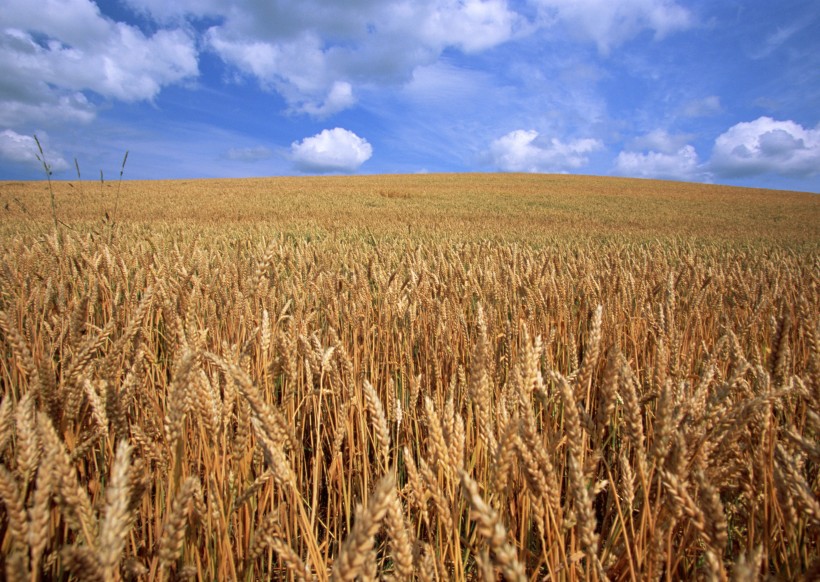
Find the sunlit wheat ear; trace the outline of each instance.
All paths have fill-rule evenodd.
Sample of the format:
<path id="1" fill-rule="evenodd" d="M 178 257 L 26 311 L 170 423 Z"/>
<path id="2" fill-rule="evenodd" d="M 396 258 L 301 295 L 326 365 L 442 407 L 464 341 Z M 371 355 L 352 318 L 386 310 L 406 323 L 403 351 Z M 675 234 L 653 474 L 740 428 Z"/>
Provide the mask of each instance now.
<path id="1" fill-rule="evenodd" d="M 490 350 L 483 310 L 479 304 L 478 308 L 477 319 L 478 336 L 473 353 L 469 391 L 476 410 L 476 418 L 482 440 L 490 451 L 494 451 L 497 445 L 496 438 L 492 422 L 492 405 L 491 398 L 492 386 L 488 371 Z"/>
<path id="2" fill-rule="evenodd" d="M 278 444 L 269 439 L 260 419 L 254 418 L 252 420 L 256 437 L 262 448 L 266 466 L 280 487 L 287 488 L 296 488 L 296 476 L 286 456 Z"/>
<path id="3" fill-rule="evenodd" d="M 422 480 L 411 452 L 406 445 L 403 449 L 403 459 L 407 473 L 407 483 L 404 490 L 407 491 L 411 505 L 419 511 L 422 522 L 429 523 L 429 517 L 427 507 L 427 502 L 429 493 Z"/>
<path id="4" fill-rule="evenodd" d="M 31 480 L 41 455 L 39 439 L 35 427 L 35 418 L 34 399 L 31 392 L 27 392 L 20 400 L 16 409 L 17 464 L 24 486 Z"/>
<path id="5" fill-rule="evenodd" d="M 726 518 L 724 506 L 720 498 L 718 486 L 710 482 L 708 478 L 701 470 L 694 471 L 694 477 L 699 489 L 700 503 L 704 510 L 704 516 L 706 520 L 706 538 L 711 545 L 717 560 L 722 564 L 722 557 L 725 552 L 728 541 L 728 524 Z"/>
<path id="6" fill-rule="evenodd" d="M 440 485 L 436 475 L 426 462 L 423 457 L 419 459 L 419 469 L 429 495 L 433 502 L 436 510 L 436 516 L 439 522 L 445 531 L 453 531 L 454 527 L 454 520 L 452 512 L 452 503 L 449 495 L 447 491 L 448 487 Z"/>
<path id="7" fill-rule="evenodd" d="M 374 387 L 365 379 L 362 385 L 367 407 L 374 429 L 379 448 L 379 453 L 385 468 L 387 465 L 390 448 L 390 438 L 389 427 L 382 403 Z"/>
<path id="8" fill-rule="evenodd" d="M 775 467 L 776 482 L 780 488 L 788 492 L 787 494 L 793 499 L 795 504 L 808 519 L 816 525 L 820 525 L 820 503 L 812 489 L 798 470 L 794 459 L 781 444 L 777 444 L 775 455 L 776 460 Z"/>
<path id="9" fill-rule="evenodd" d="M 428 434 L 429 434 L 428 446 L 430 449 L 435 467 L 443 472 L 443 474 L 449 477 L 451 470 L 449 453 L 447 444 L 445 440 L 440 418 L 431 399 L 425 395 L 424 400 L 424 408 L 427 421 Z"/>
<path id="10" fill-rule="evenodd" d="M 180 556 L 184 546 L 186 527 L 186 522 L 197 504 L 196 496 L 201 496 L 201 486 L 199 481 L 196 477 L 190 476 L 184 481 L 177 492 L 171 507 L 171 511 L 166 518 L 163 528 L 159 546 L 159 554 L 160 562 L 164 568 L 170 567 Z"/>
<path id="11" fill-rule="evenodd" d="M 265 360 L 267 359 L 269 353 L 271 342 L 271 326 L 269 314 L 267 309 L 264 309 L 262 319 L 260 326 L 260 343 L 261 352 Z"/>
<path id="12" fill-rule="evenodd" d="M 664 471 L 663 477 L 663 481 L 668 497 L 668 503 L 670 508 L 677 517 L 683 518 L 687 518 L 693 527 L 701 534 L 705 534 L 705 518 L 702 510 L 697 505 L 691 495 L 686 483 L 676 475 Z"/>
<path id="13" fill-rule="evenodd" d="M 19 360 L 34 390 L 37 390 L 39 386 L 39 373 L 37 368 L 34 363 L 31 352 L 25 338 L 21 334 L 17 327 L 13 322 L 13 318 L 4 311 L 0 310 L 0 329 L 3 333 L 5 342 L 9 344 L 15 357 Z"/>
<path id="14" fill-rule="evenodd" d="M 406 526 L 402 504 L 398 494 L 394 492 L 386 517 L 386 525 L 391 542 L 392 557 L 395 563 L 394 574 L 397 580 L 411 580 L 414 568 L 413 561 L 413 549 L 409 532 Z"/>
<path id="15" fill-rule="evenodd" d="M 637 460 L 639 470 L 645 475 L 647 462 L 646 456 L 645 437 L 642 412 L 636 386 L 637 382 L 626 360 L 622 358 L 619 376 L 620 380 L 620 394 L 623 401 L 623 409 L 626 428 L 626 435 L 631 445 Z"/>
<path id="16" fill-rule="evenodd" d="M 259 421 L 259 426 L 265 433 L 269 440 L 284 448 L 297 449 L 299 445 L 293 433 L 290 424 L 281 413 L 272 407 L 266 402 L 248 374 L 238 366 L 231 364 L 214 354 L 206 352 L 202 356 L 217 365 L 226 372 L 235 383 L 236 388 L 250 408 L 253 416 Z"/>
<path id="17" fill-rule="evenodd" d="M 14 426 L 15 410 L 12 397 L 10 395 L 6 395 L 0 405 L 0 454 L 3 453 L 12 436 Z"/>
<path id="18" fill-rule="evenodd" d="M 377 484 L 371 495 L 366 508 L 359 511 L 352 529 L 343 543 L 338 556 L 334 562 L 330 580 L 334 582 L 355 580 L 365 569 L 367 561 L 372 559 L 370 555 L 375 543 L 374 537 L 381 527 L 390 507 L 395 491 L 395 476 L 391 473 L 387 473 Z"/>
<path id="19" fill-rule="evenodd" d="M 82 535 L 88 545 L 93 548 L 96 544 L 96 522 L 90 499 L 86 490 L 80 483 L 64 444 L 58 436 L 50 420 L 42 414 L 37 414 L 37 421 L 38 433 L 42 441 L 45 452 L 54 471 L 55 488 L 59 495 L 60 504 L 64 515 L 70 527 Z"/>
<path id="20" fill-rule="evenodd" d="M 32 571 L 39 571 L 40 561 L 49 539 L 51 516 L 51 502 L 54 485 L 54 475 L 45 462 L 38 469 L 33 504 L 29 510 L 29 525 L 28 538 L 30 549 Z"/>
<path id="21" fill-rule="evenodd" d="M 173 450 L 182 434 L 185 418 L 191 407 L 192 399 L 190 395 L 193 389 L 191 385 L 192 380 L 191 376 L 196 362 L 196 355 L 191 350 L 186 350 L 177 364 L 174 378 L 168 392 L 168 400 L 166 404 L 166 416 L 164 420 L 165 437 L 169 447 Z"/>
<path id="22" fill-rule="evenodd" d="M 575 390 L 577 397 L 585 397 L 587 392 L 590 388 L 590 384 L 600 351 L 603 306 L 598 304 L 591 319 L 581 367 L 576 378 Z"/>
<path id="23" fill-rule="evenodd" d="M 617 400 L 617 393 L 619 378 L 619 366 L 617 354 L 613 351 L 608 358 L 598 398 L 599 398 L 596 419 L 598 430 L 599 439 L 603 437 L 603 433 L 606 428 L 615 417 L 615 408 Z"/>
<path id="24" fill-rule="evenodd" d="M 105 407 L 97 389 L 89 379 L 86 378 L 82 380 L 81 385 L 91 407 L 92 416 L 97 426 L 97 433 L 103 433 L 108 431 L 108 419 Z"/>
<path id="25" fill-rule="evenodd" d="M 599 537 L 596 531 L 596 522 L 583 468 L 584 450 L 578 410 L 574 392 L 567 382 L 562 379 L 559 383 L 559 388 L 563 402 L 564 429 L 568 438 L 567 471 L 570 490 L 574 503 L 573 507 L 577 520 L 577 527 L 582 547 L 587 556 L 590 566 L 596 566 L 600 571 L 600 562 L 598 556 L 598 547 Z"/>
<path id="26" fill-rule="evenodd" d="M 28 563 L 26 552 L 22 550 L 16 550 L 9 553 L 5 558 L 5 570 L 4 568 L 5 579 L 9 582 L 30 582 L 31 578 L 31 570 Z"/>
<path id="27" fill-rule="evenodd" d="M 769 367 L 769 371 L 775 385 L 779 387 L 783 385 L 790 356 L 789 339 L 789 333 L 791 325 L 791 318 L 787 308 L 776 321 L 772 342 L 773 350 L 770 357 Z"/>
<path id="28" fill-rule="evenodd" d="M 106 343 L 115 330 L 117 325 L 116 319 L 111 318 L 99 332 L 85 342 L 79 350 L 76 356 L 72 359 L 70 367 L 64 376 L 68 378 L 69 383 L 78 383 L 97 353 Z"/>
<path id="29" fill-rule="evenodd" d="M 0 499 L 4 504 L 7 517 L 9 530 L 13 536 L 11 543 L 21 549 L 25 546 L 28 531 L 26 514 L 23 499 L 17 481 L 12 473 L 7 470 L 5 466 L 0 465 Z"/>
<path id="30" fill-rule="evenodd" d="M 510 471 L 515 458 L 517 433 L 519 429 L 518 423 L 512 422 L 507 424 L 504 432 L 501 436 L 496 449 L 493 466 L 494 478 L 493 489 L 500 493 L 506 491 L 507 486 L 510 476 Z"/>
<path id="31" fill-rule="evenodd" d="M 479 533 L 488 541 L 493 562 L 500 569 L 506 580 L 511 581 L 526 581 L 527 577 L 522 564 L 518 561 L 517 552 L 507 539 L 507 533 L 505 528 L 498 518 L 496 511 L 484 502 L 480 494 L 477 484 L 466 472 L 461 471 L 461 481 L 465 496 L 471 505 L 471 519 L 476 522 Z"/>
<path id="32" fill-rule="evenodd" d="M 128 510 L 130 491 L 131 446 L 125 441 L 120 441 L 117 446 L 114 460 L 106 490 L 106 504 L 100 530 L 98 558 L 107 579 L 114 579 L 115 568 L 118 564 L 126 542 L 126 537 L 130 529 L 132 518 Z"/>
<path id="33" fill-rule="evenodd" d="M 463 468 L 466 448 L 466 429 L 464 419 L 459 412 L 452 410 L 453 414 L 452 433 L 448 434 L 449 444 L 450 460 L 451 466 L 457 470 Z M 452 397 L 449 401 L 452 403 Z"/>

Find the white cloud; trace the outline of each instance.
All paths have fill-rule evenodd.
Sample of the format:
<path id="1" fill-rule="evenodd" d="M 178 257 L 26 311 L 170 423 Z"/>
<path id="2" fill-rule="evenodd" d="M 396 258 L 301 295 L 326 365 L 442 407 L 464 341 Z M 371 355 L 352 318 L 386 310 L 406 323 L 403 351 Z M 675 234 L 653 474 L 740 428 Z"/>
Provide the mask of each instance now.
<path id="1" fill-rule="evenodd" d="M 808 129 L 790 120 L 780 121 L 767 117 L 761 117 L 753 121 L 738 123 L 716 139 L 709 167 L 718 175 L 726 177 L 748 176 L 769 173 L 798 177 L 816 175 L 820 173 L 820 125 L 812 129 Z"/>
<path id="2" fill-rule="evenodd" d="M 236 35 L 224 27 L 216 26 L 209 29 L 205 36 L 206 43 L 226 62 L 236 67 L 241 71 L 258 79 L 261 85 L 266 88 L 280 90 L 286 98 L 294 99 L 302 95 L 311 95 L 324 90 L 324 82 L 322 78 L 326 73 L 326 65 L 321 40 L 315 33 L 306 32 L 276 43 L 269 42 L 241 34 Z"/>
<path id="3" fill-rule="evenodd" d="M 691 140 L 693 136 L 688 134 L 669 134 L 665 129 L 655 129 L 647 134 L 634 138 L 629 143 L 630 150 L 643 151 L 654 151 L 666 154 L 673 154 L 678 152 Z"/>
<path id="4" fill-rule="evenodd" d="M 693 25 L 694 19 L 690 12 L 673 0 L 536 0 L 537 4 L 553 19 L 560 21 L 578 37 L 590 40 L 596 43 L 600 52 L 605 55 L 612 49 L 634 38 L 645 30 L 653 30 L 657 39 L 677 31 L 687 29 Z"/>
<path id="5" fill-rule="evenodd" d="M 587 154 L 602 148 L 602 143 L 595 139 L 584 139 L 572 140 L 565 143 L 555 137 L 544 143 L 537 141 L 539 134 L 534 130 L 515 130 L 492 142 L 489 153 L 492 163 L 501 170 L 516 172 L 553 172 L 579 168 L 588 162 Z"/>
<path id="6" fill-rule="evenodd" d="M 0 99 L 0 126 L 10 127 L 19 125 L 23 123 L 31 123 L 43 126 L 53 121 L 87 123 L 93 120 L 96 115 L 94 108 L 82 92 L 66 93 L 46 89 L 27 101 L 19 99 Z"/>
<path id="7" fill-rule="evenodd" d="M 38 158 L 40 153 L 36 143 L 34 137 L 17 133 L 8 129 L 0 132 L 0 157 L 16 163 L 43 168 L 42 162 Z M 48 142 L 48 136 L 42 132 L 37 135 L 43 148 L 45 156 L 45 160 L 53 171 L 58 172 L 66 169 L 70 166 L 61 155 L 50 148 Z"/>
<path id="8" fill-rule="evenodd" d="M 455 46 L 466 52 L 475 52 L 496 46 L 508 40 L 523 26 L 521 17 L 509 9 L 505 0 L 463 0 L 459 2 L 450 1 L 436 2 L 432 9 L 422 21 L 421 33 L 424 40 L 434 47 Z"/>
<path id="9" fill-rule="evenodd" d="M 63 118 L 73 121 L 87 121 L 93 117 L 93 110 L 83 92 L 92 91 L 104 97 L 128 101 L 151 100 L 164 87 L 198 75 L 197 54 L 194 37 L 183 29 L 160 29 L 148 37 L 136 27 L 113 21 L 101 14 L 97 5 L 89 0 L 44 0 L 44 4 L 33 4 L 24 0 L 6 0 L 0 18 L 0 75 L 6 82 L 0 81 L 0 119 L 14 118 L 17 126 L 40 121 L 50 112 L 54 122 Z"/>
<path id="10" fill-rule="evenodd" d="M 293 142 L 291 146 L 291 157 L 297 167 L 303 171 L 312 173 L 337 172 L 353 172 L 372 156 L 372 147 L 367 141 L 349 130 L 338 128 L 327 129 L 316 135 L 306 138 L 299 142 Z"/>
<path id="11" fill-rule="evenodd" d="M 337 81 L 333 85 L 324 101 L 319 104 L 308 102 L 302 106 L 302 111 L 317 118 L 322 119 L 348 108 L 355 104 L 356 101 L 351 84 L 343 81 Z"/>
<path id="12" fill-rule="evenodd" d="M 691 145 L 685 145 L 674 152 L 649 151 L 645 153 L 630 151 L 621 151 L 616 159 L 615 166 L 616 172 L 623 175 L 633 177 L 684 180 L 702 179 L 707 177 L 701 169 L 695 148 Z"/>
<path id="13" fill-rule="evenodd" d="M 501 44 L 529 29 L 526 19 L 510 8 L 506 0 L 388 0 L 360 0 L 353 6 L 333 0 L 306 0 L 302 2 L 272 2 L 253 1 L 221 6 L 213 1 L 200 6 L 193 2 L 175 3 L 131 0 L 131 4 L 140 7 L 162 22 L 190 16 L 214 16 L 221 21 L 204 34 L 204 44 L 230 66 L 258 81 L 263 88 L 281 93 L 291 110 L 322 118 L 352 106 L 355 101 L 354 86 L 403 82 L 409 80 L 416 67 L 432 64 L 446 48 L 454 48 L 466 53 L 478 52 Z"/>

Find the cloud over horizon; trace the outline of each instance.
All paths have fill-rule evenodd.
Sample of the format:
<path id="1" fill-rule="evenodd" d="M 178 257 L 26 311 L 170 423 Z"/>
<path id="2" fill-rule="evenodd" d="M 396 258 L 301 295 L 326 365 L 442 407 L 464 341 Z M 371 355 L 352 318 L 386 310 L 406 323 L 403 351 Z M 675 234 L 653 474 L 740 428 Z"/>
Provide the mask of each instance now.
<path id="1" fill-rule="evenodd" d="M 39 149 L 33 136 L 21 135 L 11 130 L 3 130 L 0 134 L 0 156 L 36 168 L 42 173 L 44 169 L 42 160 L 38 159 Z M 57 152 L 50 147 L 48 135 L 41 131 L 38 138 L 42 147 L 46 162 L 53 172 L 63 171 L 69 168 L 68 162 Z"/>
<path id="2" fill-rule="evenodd" d="M 295 165 L 302 171 L 309 173 L 329 173 L 336 172 L 349 173 L 355 171 L 372 156 L 373 150 L 368 142 L 351 131 L 337 127 L 333 129 L 326 129 L 318 134 L 304 139 L 291 145 L 291 157 Z"/>
<path id="3" fill-rule="evenodd" d="M 702 177 L 703 172 L 700 168 L 699 159 L 694 147 L 690 145 L 685 145 L 675 152 L 667 153 L 668 152 L 650 151 L 644 153 L 629 151 L 623 151 L 619 153 L 615 161 L 615 166 L 617 173 L 627 176 L 646 178 L 678 180 L 693 180 Z"/>
<path id="4" fill-rule="evenodd" d="M 768 173 L 797 177 L 816 175 L 820 172 L 820 124 L 812 129 L 808 129 L 790 120 L 780 121 L 764 116 L 750 122 L 742 122 L 735 125 L 716 138 L 710 165 L 711 170 L 719 175 L 727 177 L 750 176 Z"/>
<path id="5" fill-rule="evenodd" d="M 587 154 L 602 149 L 603 145 L 598 139 L 580 139 L 564 142 L 559 139 L 539 140 L 539 133 L 534 130 L 515 130 L 493 141 L 490 146 L 489 153 L 493 165 L 502 171 L 515 172 L 561 172 L 580 168 L 588 162 Z"/>

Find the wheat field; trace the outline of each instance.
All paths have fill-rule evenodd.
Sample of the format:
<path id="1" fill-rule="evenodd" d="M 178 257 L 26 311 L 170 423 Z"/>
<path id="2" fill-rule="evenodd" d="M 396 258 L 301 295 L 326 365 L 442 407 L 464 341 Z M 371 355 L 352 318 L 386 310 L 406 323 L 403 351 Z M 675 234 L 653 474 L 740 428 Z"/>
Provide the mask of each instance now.
<path id="1" fill-rule="evenodd" d="M 564 176 L 432 175 L 215 181 L 91 183 L 0 183 L 4 220 L 0 228 L 0 383 L 0 564 L 7 580 L 624 580 L 813 580 L 820 576 L 820 205 L 812 195 L 661 182 Z"/>

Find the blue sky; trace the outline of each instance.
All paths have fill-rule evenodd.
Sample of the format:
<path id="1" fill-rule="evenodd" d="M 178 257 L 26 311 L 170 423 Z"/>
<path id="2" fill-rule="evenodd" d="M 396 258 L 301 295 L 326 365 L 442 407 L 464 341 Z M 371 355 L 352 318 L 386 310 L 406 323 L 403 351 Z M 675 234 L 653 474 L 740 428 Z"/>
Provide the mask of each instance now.
<path id="1" fill-rule="evenodd" d="M 293 175 L 323 173 L 521 172 L 570 173 L 674 179 L 820 192 L 820 2 L 813 0 L 334 0 L 39 0 L 0 0 L 0 179 L 41 179 L 33 136 L 37 134 L 58 179 L 75 179 L 75 158 L 85 179 L 117 178 L 125 150 L 129 150 L 126 179 Z"/>

